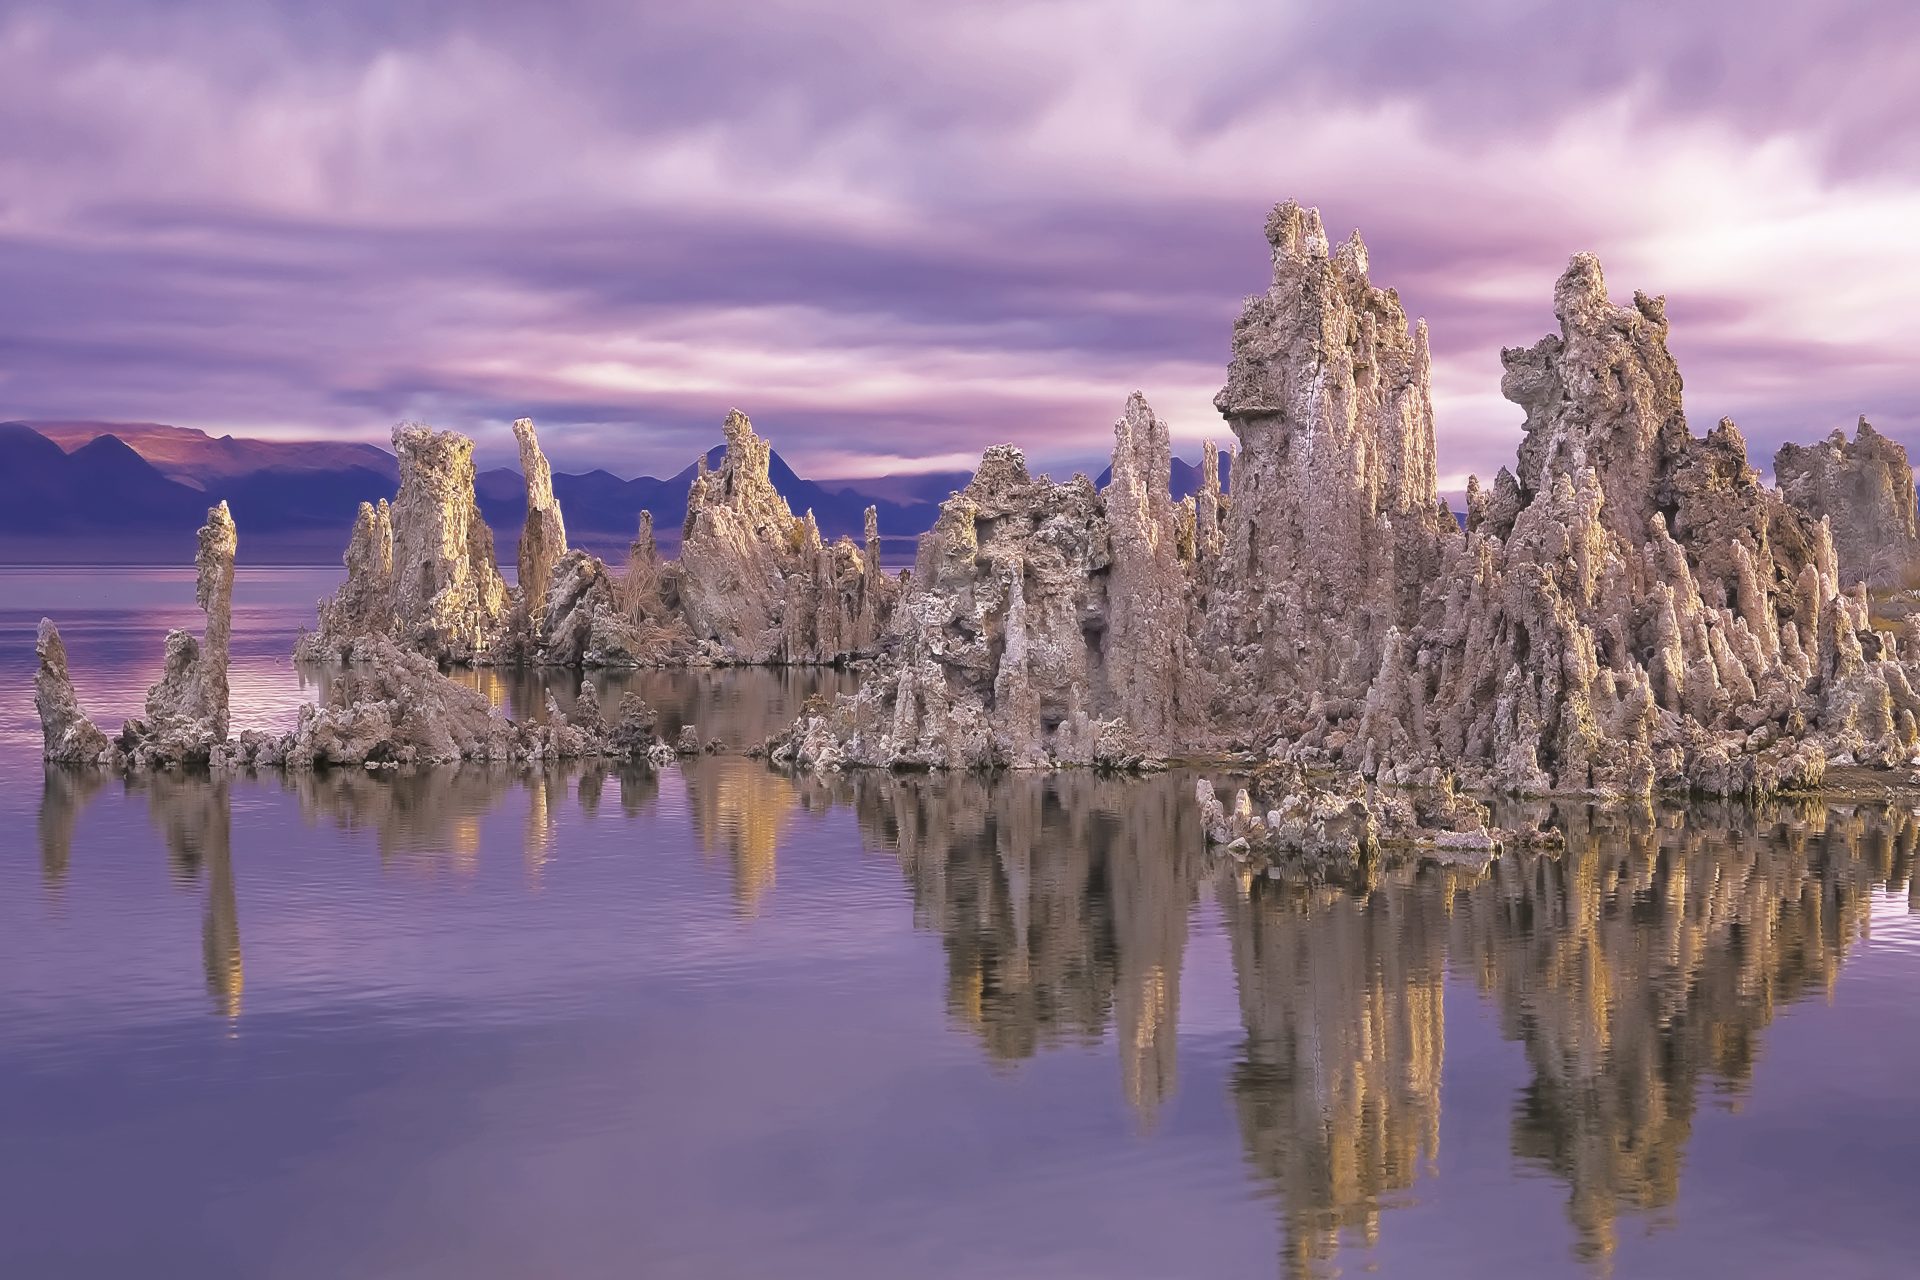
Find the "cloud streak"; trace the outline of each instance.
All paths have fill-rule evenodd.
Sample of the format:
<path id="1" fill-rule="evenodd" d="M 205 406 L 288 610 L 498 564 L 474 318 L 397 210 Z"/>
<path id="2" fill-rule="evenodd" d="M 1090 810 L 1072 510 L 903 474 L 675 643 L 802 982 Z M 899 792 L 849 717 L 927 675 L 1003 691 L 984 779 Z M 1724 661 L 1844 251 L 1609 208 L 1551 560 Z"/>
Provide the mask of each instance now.
<path id="1" fill-rule="evenodd" d="M 876 3 L 672 6 L 140 4 L 79 0 L 9 8 L 0 30 L 0 417 L 160 419 L 222 431 L 377 439 L 403 414 L 474 431 L 491 459 L 509 457 L 508 421 L 532 411 L 563 465 L 629 474 L 676 469 L 739 403 L 801 468 L 860 469 L 869 456 L 939 464 L 1010 438 L 1055 470 L 1097 465 L 1126 392 L 1141 387 L 1186 441 L 1226 433 L 1212 409 L 1239 297 L 1265 283 L 1264 210 L 1289 195 L 1322 206 L 1331 228 L 1362 227 L 1375 269 L 1432 328 L 1443 473 L 1453 483 L 1509 460 L 1521 415 L 1498 398 L 1498 351 L 1547 331 L 1551 283 L 1573 250 L 1600 252 L 1616 292 L 1665 292 L 1696 427 L 1734 415 L 1764 462 L 1780 439 L 1818 436 L 1863 412 L 1910 442 L 1920 430 L 1906 292 L 1920 273 L 1920 20 L 1907 4 L 1813 5 L 1758 23 L 1738 4 L 1227 5 L 991 4 L 940 14 Z"/>

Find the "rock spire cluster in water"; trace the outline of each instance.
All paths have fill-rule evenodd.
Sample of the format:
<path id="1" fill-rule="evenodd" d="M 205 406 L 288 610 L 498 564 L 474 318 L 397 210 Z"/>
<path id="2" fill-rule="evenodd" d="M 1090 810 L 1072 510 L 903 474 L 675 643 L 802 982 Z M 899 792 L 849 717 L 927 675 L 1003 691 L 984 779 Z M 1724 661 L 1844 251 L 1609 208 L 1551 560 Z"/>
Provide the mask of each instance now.
<path id="1" fill-rule="evenodd" d="M 1117 420 L 1109 485 L 1032 475 L 1018 448 L 995 445 L 922 541 L 908 585 L 884 575 L 871 511 L 865 545 L 824 542 L 811 515 L 796 518 L 769 478 L 771 449 L 737 410 L 727 417 L 725 458 L 694 478 L 679 561 L 662 560 L 645 516 L 623 573 L 568 544 L 551 470 L 530 420 L 515 422 L 528 500 L 517 589 L 504 583 L 475 496 L 471 440 L 407 423 L 393 434 L 402 480 L 394 503 L 361 507 L 346 557 L 348 576 L 299 655 L 372 667 L 344 704 L 312 709 L 299 730 L 331 742 L 249 747 L 256 760 L 440 759 L 571 750 L 494 730 L 435 670 L 446 663 L 608 666 L 865 663 L 859 690 L 815 708 L 767 745 L 774 762 L 826 767 L 1146 767 L 1175 756 L 1221 753 L 1384 783 L 1621 796 L 1674 788 L 1728 794 L 1813 788 L 1831 765 L 1911 766 L 1920 741 L 1915 624 L 1876 626 L 1863 579 L 1903 580 L 1919 543 L 1905 451 L 1871 430 L 1779 455 L 1783 492 L 1762 486 L 1731 420 L 1701 438 L 1688 430 L 1662 299 L 1611 300 L 1597 259 L 1577 254 L 1553 290 L 1559 332 L 1503 354 L 1503 394 L 1526 414 L 1515 466 L 1468 488 L 1464 528 L 1439 498 L 1427 333 L 1371 275 L 1359 235 L 1331 246 L 1318 213 L 1287 202 L 1267 220 L 1271 278 L 1238 319 L 1218 408 L 1238 440 L 1230 498 L 1209 444 L 1197 495 L 1173 501 L 1169 429 L 1137 392 Z M 133 763 L 202 758 L 227 741 L 224 676 L 233 528 L 222 507 L 202 535 L 200 599 L 209 616 L 206 638 L 170 637 L 167 673 L 115 749 Z M 97 755 L 52 633 L 42 636 L 39 696 L 50 756 Z"/>
<path id="2" fill-rule="evenodd" d="M 439 663 L 612 667 L 730 663 L 831 664 L 874 647 L 900 588 L 880 570 L 878 534 L 870 516 L 865 550 L 844 539 L 826 545 L 811 516 L 796 519 L 769 480 L 770 448 L 736 410 L 726 419 L 727 452 L 716 471 L 702 465 L 691 492 L 681 558 L 664 565 L 654 544 L 651 517 L 644 514 L 624 578 L 590 553 L 570 548 L 548 461 L 529 418 L 513 424 L 526 485 L 526 518 L 518 548 L 519 586 L 505 584 L 475 498 L 471 440 L 407 423 L 393 433 L 401 473 L 400 494 L 391 508 L 363 504 L 345 558 L 347 577 L 334 598 L 320 606 L 318 630 L 300 643 L 301 658 L 353 662 L 374 640 L 387 639 Z"/>
<path id="3" fill-rule="evenodd" d="M 1317 213 L 1286 203 L 1267 222 L 1273 277 L 1236 324 L 1227 383 L 1215 401 L 1239 440 L 1230 501 L 1209 491 L 1188 509 L 1163 500 L 1167 431 L 1136 396 L 1119 426 L 1110 487 L 1031 481 L 1016 450 L 995 448 L 923 542 L 920 566 L 884 659 L 862 691 L 804 719 L 772 749 L 802 764 L 1024 765 L 1102 763 L 1226 749 L 1408 785 L 1459 780 L 1500 791 L 1644 794 L 1661 787 L 1741 794 L 1817 786 L 1828 764 L 1910 765 L 1916 749 L 1914 635 L 1873 629 L 1865 589 L 1842 574 L 1829 522 L 1761 485 L 1731 420 L 1702 438 L 1688 431 L 1661 299 L 1611 302 L 1597 259 L 1577 254 L 1553 291 L 1560 332 L 1504 355 L 1503 394 L 1527 414 L 1516 466 L 1469 490 L 1464 531 L 1438 497 L 1426 330 L 1410 326 L 1394 292 L 1374 287 L 1359 236 L 1331 248 Z M 1829 470 L 1873 470 L 1897 507 L 1905 453 L 1872 436 L 1873 462 L 1848 456 Z"/>

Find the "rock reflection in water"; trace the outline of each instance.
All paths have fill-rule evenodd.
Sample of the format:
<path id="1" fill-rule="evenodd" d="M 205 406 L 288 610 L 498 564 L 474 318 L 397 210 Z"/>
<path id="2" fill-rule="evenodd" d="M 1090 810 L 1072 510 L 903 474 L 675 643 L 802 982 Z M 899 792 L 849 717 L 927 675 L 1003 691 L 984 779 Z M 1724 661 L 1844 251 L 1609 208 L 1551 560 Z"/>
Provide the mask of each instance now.
<path id="1" fill-rule="evenodd" d="M 1470 873 L 1437 868 L 1406 869 L 1379 877 L 1364 894 L 1250 878 L 1228 862 L 1218 870 L 1219 900 L 1229 933 L 1246 1041 L 1230 1087 L 1249 1164 L 1280 1202 L 1283 1272 L 1304 1277 L 1337 1253 L 1343 1234 L 1373 1244 L 1389 1195 L 1410 1188 L 1423 1167 L 1431 1170 L 1439 1154 L 1440 1085 L 1445 1043 L 1444 989 L 1448 912 Z"/>
<path id="2" fill-rule="evenodd" d="M 800 799 L 794 782 L 756 760 L 734 757 L 692 759 L 683 762 L 689 809 L 702 850 L 710 856 L 725 852 L 730 864 L 735 903 L 741 916 L 757 916 L 762 899 L 774 883 L 779 840 Z"/>
<path id="3" fill-rule="evenodd" d="M 106 782 L 108 774 L 98 768 L 46 763 L 42 799 L 38 810 L 37 823 L 43 883 L 51 890 L 57 890 L 64 882 L 70 866 L 74 833 L 79 813 Z"/>
<path id="4" fill-rule="evenodd" d="M 1055 1044 L 1097 1042 L 1113 1017 L 1123 1090 L 1143 1129 L 1150 1128 L 1175 1085 L 1179 986 L 1190 912 L 1206 864 L 1198 815 L 1187 792 L 1168 779 L 1132 780 L 1072 771 L 1049 775 L 895 775 L 861 772 L 825 783 L 810 778 L 811 803 L 851 802 L 868 843 L 894 851 L 912 892 L 916 925 L 940 933 L 948 957 L 948 1011 L 977 1034 L 992 1059 L 1012 1063 Z"/>
<path id="5" fill-rule="evenodd" d="M 1772 1017 L 1793 1000 L 1830 991 L 1851 947 L 1866 934 L 1874 891 L 1903 888 L 1913 902 L 1920 819 L 1901 809 L 1789 804 L 1599 811 L 1561 805 L 1550 816 L 1569 836 L 1563 853 L 1507 856 L 1486 872 L 1404 868 L 1348 890 L 1250 879 L 1233 863 L 1206 857 L 1188 777 L 1113 780 L 1092 774 L 786 776 L 742 758 L 694 758 L 679 765 L 691 829 L 708 853 L 727 857 L 740 914 L 768 911 L 780 847 L 797 812 L 850 811 L 867 847 L 896 858 L 919 926 L 938 936 L 946 954 L 946 1008 L 997 1064 L 1114 1036 L 1121 1091 L 1143 1131 L 1154 1127 L 1177 1086 L 1180 989 L 1191 913 L 1209 880 L 1229 946 L 1244 1037 L 1227 1086 L 1247 1166 L 1278 1212 L 1282 1274 L 1323 1273 L 1344 1247 L 1392 1234 L 1392 1207 L 1446 1180 L 1439 1138 L 1448 974 L 1482 992 L 1530 1075 L 1514 1102 L 1507 1141 L 1516 1165 L 1542 1170 L 1564 1185 L 1575 1254 L 1600 1267 L 1612 1257 L 1622 1215 L 1673 1212 L 1700 1099 L 1735 1102 L 1752 1079 Z M 525 858 L 537 877 L 557 815 L 570 804 L 639 818 L 655 806 L 664 778 L 645 767 L 586 762 L 542 771 L 476 766 L 396 774 L 340 770 L 259 781 L 165 772 L 126 785 L 146 806 L 177 879 L 205 884 L 204 969 L 216 1011 L 237 1017 L 243 988 L 229 791 L 250 786 L 289 787 L 306 822 L 374 832 L 382 862 L 431 870 L 472 866 L 483 816 L 528 787 Z M 70 875 L 76 824 L 98 777 L 48 770 L 39 815 L 42 876 L 54 888 Z M 1546 815 L 1497 814 L 1503 826 Z"/>
<path id="6" fill-rule="evenodd" d="M 1910 881 L 1917 823 L 1905 810 L 1772 804 L 1758 810 L 1727 804 L 1608 813 L 1562 809 L 1569 845 L 1561 858 L 1502 861 L 1455 906 L 1452 955 L 1496 1002 L 1505 1033 L 1523 1045 L 1534 1078 L 1514 1110 L 1513 1154 L 1565 1180 L 1578 1254 L 1597 1263 L 1612 1255 L 1620 1213 L 1666 1210 L 1674 1205 L 1694 1110 L 1705 1085 L 1732 1099 L 1749 1085 L 1763 1032 L 1779 1009 L 1805 995 L 1830 991 L 1849 948 L 1867 933 L 1872 890 Z"/>
<path id="7" fill-rule="evenodd" d="M 172 876 L 184 885 L 205 879 L 206 897 L 202 923 L 202 946 L 205 983 L 216 1012 L 232 1020 L 240 1014 L 244 975 L 232 856 L 232 812 L 228 778 L 190 772 L 167 771 L 130 777 L 125 782 L 127 792 L 144 796 L 150 820 L 163 839 Z M 49 887 L 58 887 L 68 873 L 76 827 L 82 812 L 103 786 L 107 775 L 92 769 L 74 772 L 49 764 L 38 819 L 42 869 Z"/>

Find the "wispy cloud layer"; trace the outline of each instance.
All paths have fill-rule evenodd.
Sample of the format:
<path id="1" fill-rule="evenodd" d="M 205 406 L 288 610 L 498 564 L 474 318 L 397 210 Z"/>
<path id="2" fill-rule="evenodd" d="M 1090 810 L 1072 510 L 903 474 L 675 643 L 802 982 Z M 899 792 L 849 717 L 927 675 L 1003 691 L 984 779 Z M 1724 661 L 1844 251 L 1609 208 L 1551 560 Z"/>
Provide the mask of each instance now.
<path id="1" fill-rule="evenodd" d="M 980 4 L 950 8 L 864 3 L 634 5 L 151 3 L 72 0 L 0 13 L 0 417 L 160 419 L 222 431 L 379 437 L 401 415 L 468 428 L 504 457 L 506 421 L 533 412 L 563 465 L 637 473 L 678 467 L 738 403 L 805 469 L 870 470 L 869 457 L 943 464 L 1009 437 L 1054 468 L 1097 462 L 1126 392 L 1141 387 L 1185 439 L 1225 433 L 1211 407 L 1239 297 L 1264 283 L 1263 212 L 1291 195 L 1366 233 L 1375 269 L 1433 329 L 1444 483 L 1509 459 L 1520 414 L 1498 398 L 1498 351 L 1547 331 L 1551 283 L 1573 250 L 1599 251 L 1617 293 L 1665 292 L 1696 427 L 1732 414 L 1765 460 L 1779 439 L 1820 435 L 1862 412 L 1909 441 L 1920 431 L 1920 382 L 1908 335 L 1920 245 L 1920 11 L 1898 2 L 1754 8 L 1738 4 Z"/>

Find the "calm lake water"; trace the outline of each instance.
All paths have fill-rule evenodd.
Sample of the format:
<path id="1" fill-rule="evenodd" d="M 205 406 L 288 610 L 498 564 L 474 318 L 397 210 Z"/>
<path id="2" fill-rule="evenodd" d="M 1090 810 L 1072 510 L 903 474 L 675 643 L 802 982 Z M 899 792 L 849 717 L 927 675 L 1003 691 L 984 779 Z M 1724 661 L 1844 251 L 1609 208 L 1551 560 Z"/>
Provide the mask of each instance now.
<path id="1" fill-rule="evenodd" d="M 1696 807 L 1602 816 L 1566 806 L 1567 853 L 1508 859 L 1482 878 L 1430 869 L 1345 893 L 1250 882 L 1207 858 L 1190 809 L 1191 778 L 790 778 L 738 757 L 666 769 L 444 770 L 417 777 L 105 778 L 42 768 L 31 696 L 33 624 L 59 619 L 88 709 L 114 729 L 158 671 L 165 627 L 198 624 L 187 571 L 0 570 L 0 1277 L 485 1277 L 1906 1276 L 1920 1270 L 1910 1215 L 1920 1188 L 1920 934 L 1909 893 L 1920 820 L 1908 809 Z M 241 572 L 233 685 L 238 723 L 284 725 L 311 692 L 284 658 L 334 571 Z M 664 718 L 743 745 L 841 677 L 756 672 L 634 676 Z M 482 687 L 523 714 L 541 705 L 532 683 L 483 677 Z"/>

